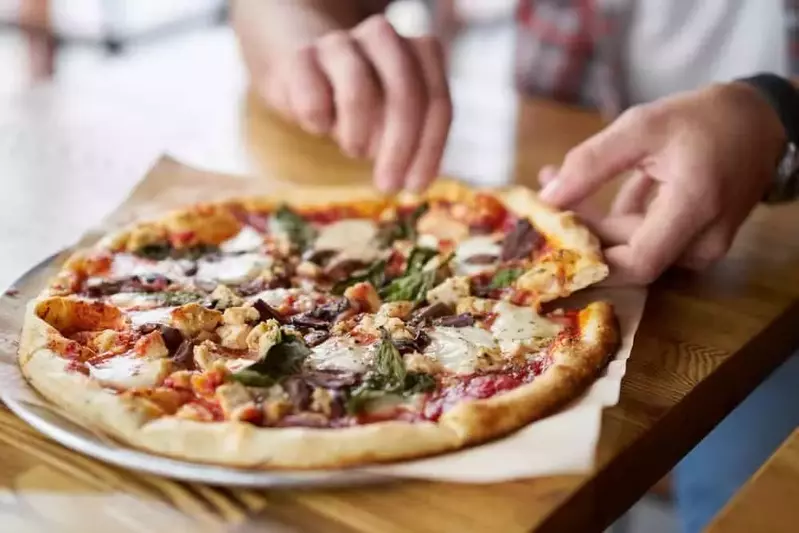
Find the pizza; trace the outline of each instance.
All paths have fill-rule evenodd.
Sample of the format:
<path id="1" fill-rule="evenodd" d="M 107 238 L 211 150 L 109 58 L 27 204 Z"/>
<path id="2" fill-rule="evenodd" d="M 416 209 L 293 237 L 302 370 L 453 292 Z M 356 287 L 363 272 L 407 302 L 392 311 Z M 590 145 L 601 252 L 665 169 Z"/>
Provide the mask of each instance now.
<path id="1" fill-rule="evenodd" d="M 24 376 L 44 397 L 95 429 L 137 448 L 190 461 L 249 468 L 333 468 L 413 458 L 452 451 L 500 437 L 553 412 L 585 391 L 618 348 L 619 332 L 612 305 L 600 300 L 578 308 L 562 306 L 562 298 L 602 280 L 609 273 L 596 238 L 570 213 L 557 211 L 540 202 L 532 191 L 519 187 L 482 191 L 444 180 L 422 194 L 385 198 L 367 190 L 310 191 L 193 205 L 155 220 L 137 222 L 72 255 L 42 293 L 27 306 L 18 359 Z"/>

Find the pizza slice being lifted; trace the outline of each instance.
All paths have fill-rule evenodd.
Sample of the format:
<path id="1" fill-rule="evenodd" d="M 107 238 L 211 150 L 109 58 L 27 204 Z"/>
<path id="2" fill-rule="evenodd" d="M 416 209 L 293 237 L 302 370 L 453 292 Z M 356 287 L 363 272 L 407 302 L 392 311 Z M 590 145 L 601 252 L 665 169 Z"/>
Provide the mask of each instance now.
<path id="1" fill-rule="evenodd" d="M 304 204 L 285 198 L 256 198 L 193 206 L 156 221 L 138 223 L 74 255 L 40 298 L 30 303 L 20 346 L 20 363 L 25 377 L 48 399 L 127 443 L 154 452 L 201 462 L 259 468 L 326 468 L 409 458 L 450 451 L 498 437 L 550 413 L 586 390 L 618 347 L 618 329 L 611 305 L 599 301 L 578 309 L 560 309 L 553 301 L 602 280 L 608 273 L 595 238 L 570 213 L 554 211 L 522 187 L 480 192 L 453 182 L 440 182 L 423 195 L 387 199 L 348 190 L 346 202 L 329 195 Z"/>

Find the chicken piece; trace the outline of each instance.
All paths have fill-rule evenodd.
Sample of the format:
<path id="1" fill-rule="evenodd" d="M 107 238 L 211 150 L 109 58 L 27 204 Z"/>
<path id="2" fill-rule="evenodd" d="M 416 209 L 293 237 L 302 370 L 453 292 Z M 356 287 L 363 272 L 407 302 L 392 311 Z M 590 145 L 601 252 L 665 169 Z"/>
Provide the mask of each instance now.
<path id="1" fill-rule="evenodd" d="M 359 282 L 349 287 L 345 290 L 344 295 L 353 307 L 362 311 L 373 313 L 377 311 L 382 303 L 376 290 L 372 284 L 368 282 Z"/>
<path id="2" fill-rule="evenodd" d="M 217 328 L 216 332 L 219 336 L 221 346 L 232 349 L 243 350 L 248 348 L 247 341 L 247 337 L 252 330 L 252 326 L 245 324 L 224 324 Z"/>
<path id="3" fill-rule="evenodd" d="M 427 301 L 432 304 L 440 302 L 449 305 L 455 305 L 461 299 L 470 296 L 470 286 L 469 279 L 464 276 L 455 276 L 447 279 L 442 283 L 427 292 Z"/>
<path id="4" fill-rule="evenodd" d="M 259 320 L 260 316 L 257 310 L 253 307 L 244 306 L 246 307 L 231 307 L 225 310 L 221 320 L 228 325 L 241 325 L 256 322 Z"/>
<path id="5" fill-rule="evenodd" d="M 233 414 L 238 411 L 243 407 L 254 406 L 254 402 L 252 397 L 247 389 L 243 384 L 234 381 L 221 385 L 216 388 L 215 397 L 221 407 L 226 419 L 231 419 Z"/>
<path id="6" fill-rule="evenodd" d="M 265 357 L 271 347 L 280 342 L 282 336 L 279 323 L 275 319 L 270 319 L 255 326 L 246 337 L 246 344 L 250 351 L 256 352 L 261 357 Z"/>
<path id="7" fill-rule="evenodd" d="M 233 307 L 240 306 L 244 303 L 244 300 L 240 297 L 232 290 L 224 284 L 219 284 L 211 293 L 209 296 L 210 301 L 214 303 L 214 308 L 219 309 L 225 309 Z"/>
<path id="8" fill-rule="evenodd" d="M 174 309 L 171 313 L 170 324 L 180 330 L 183 335 L 190 338 L 195 336 L 202 331 L 213 331 L 219 324 L 222 318 L 222 313 L 204 307 L 197 303 L 190 303 Z"/>
<path id="9" fill-rule="evenodd" d="M 467 313 L 476 314 L 486 314 L 492 312 L 496 303 L 494 300 L 472 297 L 467 297 L 459 299 L 456 305 L 456 313 L 459 314 Z"/>
<path id="10" fill-rule="evenodd" d="M 160 359 L 168 356 L 169 352 L 165 345 L 163 338 L 160 332 L 154 331 L 143 336 L 133 345 L 133 351 L 137 356 L 146 359 Z"/>

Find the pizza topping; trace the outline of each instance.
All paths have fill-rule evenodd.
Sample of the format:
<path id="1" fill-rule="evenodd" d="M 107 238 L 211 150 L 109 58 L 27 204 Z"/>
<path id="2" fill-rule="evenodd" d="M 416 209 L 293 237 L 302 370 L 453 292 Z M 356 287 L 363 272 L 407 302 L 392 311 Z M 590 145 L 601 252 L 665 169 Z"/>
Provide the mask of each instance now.
<path id="1" fill-rule="evenodd" d="M 193 343 L 189 340 L 183 340 L 174 352 L 172 360 L 177 367 L 189 370 L 195 368 L 194 361 Z"/>
<path id="2" fill-rule="evenodd" d="M 127 315 L 131 322 L 131 325 L 135 328 L 148 323 L 169 323 L 171 318 L 171 314 L 175 307 L 167 307 L 141 311 L 128 312 Z"/>
<path id="3" fill-rule="evenodd" d="M 165 324 L 151 323 L 147 323 L 138 327 L 139 332 L 145 335 L 149 334 L 155 331 L 159 332 L 169 353 L 174 353 L 183 341 L 183 336 L 179 330 Z"/>
<path id="4" fill-rule="evenodd" d="M 344 295 L 354 309 L 369 312 L 376 312 L 379 308 L 381 304 L 380 298 L 374 286 L 368 282 L 360 282 L 344 290 Z"/>
<path id="5" fill-rule="evenodd" d="M 269 228 L 272 233 L 285 234 L 288 238 L 289 242 L 300 250 L 308 249 L 316 236 L 316 232 L 312 225 L 301 216 L 284 204 L 272 216 L 269 223 Z"/>
<path id="6" fill-rule="evenodd" d="M 254 323 L 262 319 L 262 314 L 255 306 L 251 307 L 242 307 L 231 307 L 225 310 L 222 316 L 222 321 L 228 325 L 240 325 Z"/>
<path id="7" fill-rule="evenodd" d="M 496 241 L 496 238 L 491 236 L 475 236 L 467 239 L 459 243 L 455 252 L 456 256 L 454 261 L 456 274 L 472 274 L 485 269 L 485 265 L 492 265 L 498 261 L 502 248 Z"/>
<path id="8" fill-rule="evenodd" d="M 373 367 L 358 387 L 350 392 L 347 402 L 347 410 L 351 413 L 358 413 L 371 401 L 389 395 L 410 395 L 431 390 L 436 385 L 433 377 L 427 374 L 408 372 L 402 357 L 399 351 L 386 330 L 382 330 L 382 339 L 375 352 Z"/>
<path id="9" fill-rule="evenodd" d="M 309 347 L 314 347 L 320 344 L 326 340 L 330 337 L 330 332 L 325 330 L 314 330 L 303 336 L 304 340 Z"/>
<path id="10" fill-rule="evenodd" d="M 424 203 L 410 209 L 406 209 L 399 213 L 396 220 L 383 223 L 380 228 L 378 236 L 378 240 L 383 246 L 388 247 L 398 240 L 407 240 L 412 241 L 416 240 L 417 234 L 417 225 L 420 218 L 429 210 L 429 203 Z"/>
<path id="11" fill-rule="evenodd" d="M 103 385 L 118 389 L 153 387 L 159 385 L 171 370 L 171 362 L 166 359 L 147 359 L 132 355 L 123 355 L 107 359 L 95 365 L 89 365 L 90 376 Z"/>
<path id="12" fill-rule="evenodd" d="M 254 402 L 249 392 L 245 386 L 237 382 L 230 382 L 221 385 L 215 389 L 215 398 L 227 419 L 236 420 L 246 408 L 254 407 Z"/>
<path id="13" fill-rule="evenodd" d="M 415 332 L 412 338 L 394 338 L 392 339 L 395 345 L 401 354 L 407 354 L 415 352 L 421 353 L 430 343 L 431 341 L 430 337 L 423 330 L 419 329 L 415 331 Z"/>
<path id="14" fill-rule="evenodd" d="M 99 278 L 89 278 L 86 283 L 84 291 L 88 297 L 95 298 L 113 295 L 122 292 L 157 292 L 162 291 L 172 284 L 172 280 L 163 274 L 153 273 L 147 274 L 133 275 L 111 280 Z"/>
<path id="15" fill-rule="evenodd" d="M 269 320 L 260 323 L 251 330 L 246 338 L 246 344 L 249 350 L 258 354 L 262 359 L 266 358 L 272 348 L 283 341 L 283 336 L 278 322 L 274 320 Z"/>
<path id="16" fill-rule="evenodd" d="M 204 281 L 213 281 L 226 284 L 239 284 L 251 280 L 275 262 L 272 257 L 255 253 L 245 253 L 240 255 L 224 256 L 217 258 L 203 258 L 198 262 L 197 279 Z"/>
<path id="17" fill-rule="evenodd" d="M 262 323 L 253 329 L 253 334 L 261 328 L 261 331 L 257 337 L 258 342 L 256 347 L 261 355 L 260 359 L 248 367 L 233 374 L 230 378 L 247 384 L 257 383 L 261 386 L 273 383 L 281 377 L 299 373 L 306 358 L 311 354 L 311 350 L 307 347 L 301 339 L 293 335 L 282 334 L 276 322 L 270 324 Z M 248 336 L 248 345 L 253 349 Z M 266 347 L 265 352 L 262 347 Z"/>
<path id="18" fill-rule="evenodd" d="M 263 243 L 263 236 L 251 226 L 244 226 L 236 236 L 223 242 L 219 246 L 220 250 L 225 253 L 241 253 L 255 251 L 259 249 Z"/>
<path id="19" fill-rule="evenodd" d="M 331 290 L 332 294 L 337 295 L 343 294 L 347 288 L 361 282 L 370 282 L 374 288 L 381 287 L 385 281 L 386 260 L 378 260 L 370 265 L 367 269 L 356 270 L 354 274 L 336 283 Z"/>
<path id="20" fill-rule="evenodd" d="M 497 339 L 502 353 L 513 354 L 517 352 L 523 347 L 536 348 L 558 335 L 562 326 L 535 313 L 532 308 L 517 306 L 505 301 L 501 301 L 496 304 L 495 309 L 497 315 L 490 329 Z"/>
<path id="21" fill-rule="evenodd" d="M 543 241 L 543 237 L 532 225 L 527 219 L 519 219 L 512 228 L 506 235 L 502 245 L 500 260 L 505 261 L 529 258 L 538 244 Z"/>
<path id="22" fill-rule="evenodd" d="M 332 250 L 338 253 L 330 260 L 329 265 L 331 266 L 344 260 L 354 260 L 366 263 L 374 261 L 379 256 L 379 248 L 375 240 L 377 233 L 377 227 L 373 221 L 365 219 L 347 219 L 337 221 L 322 227 L 316 240 L 312 246 L 317 250 Z"/>
<path id="23" fill-rule="evenodd" d="M 309 367 L 315 370 L 337 370 L 358 373 L 365 371 L 367 367 L 364 361 L 369 351 L 367 347 L 358 344 L 353 337 L 331 337 L 313 348 L 306 362 Z"/>
<path id="24" fill-rule="evenodd" d="M 234 291 L 224 284 L 218 284 L 207 298 L 209 307 L 219 310 L 224 310 L 230 307 L 241 306 L 243 303 L 243 299 L 237 295 Z"/>
<path id="25" fill-rule="evenodd" d="M 471 373 L 480 368 L 488 365 L 498 358 L 499 350 L 496 341 L 490 332 L 478 327 L 453 327 L 437 326 L 429 333 L 431 343 L 424 353 L 432 357 L 448 370 L 455 373 Z"/>
<path id="26" fill-rule="evenodd" d="M 189 337 L 193 337 L 204 331 L 211 332 L 217 327 L 222 319 L 223 314 L 217 311 L 208 309 L 196 303 L 190 303 L 173 309 L 170 314 L 170 321 L 171 325 L 179 329 L 184 336 Z"/>
<path id="27" fill-rule="evenodd" d="M 460 313 L 462 314 L 441 317 L 435 320 L 434 324 L 439 326 L 454 327 L 456 328 L 461 327 L 473 326 L 475 322 L 474 316 L 469 313 Z"/>
<path id="28" fill-rule="evenodd" d="M 298 376 L 293 376 L 282 381 L 281 385 L 287 394 L 290 401 L 297 410 L 307 410 L 311 405 L 311 397 L 314 390 L 305 380 Z"/>
<path id="29" fill-rule="evenodd" d="M 457 276 L 445 279 L 444 282 L 426 292 L 426 299 L 431 303 L 440 303 L 451 306 L 456 304 L 461 298 L 468 297 L 471 291 L 469 278 Z"/>
<path id="30" fill-rule="evenodd" d="M 452 314 L 452 307 L 440 301 L 419 309 L 413 313 L 409 322 L 410 325 L 415 326 L 426 324 L 430 322 L 434 319 Z"/>

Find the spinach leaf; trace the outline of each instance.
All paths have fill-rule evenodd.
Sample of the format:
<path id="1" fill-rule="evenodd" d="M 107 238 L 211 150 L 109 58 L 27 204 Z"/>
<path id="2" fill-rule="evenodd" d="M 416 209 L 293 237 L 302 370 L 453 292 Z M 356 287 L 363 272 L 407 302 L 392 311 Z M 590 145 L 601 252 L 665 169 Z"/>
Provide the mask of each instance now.
<path id="1" fill-rule="evenodd" d="M 331 292 L 335 295 L 342 295 L 347 288 L 360 282 L 367 281 L 371 283 L 377 290 L 385 283 L 385 274 L 386 260 L 378 260 L 367 268 L 365 271 L 360 271 L 343 280 L 339 281 L 332 287 Z"/>
<path id="2" fill-rule="evenodd" d="M 422 261 L 425 248 L 415 248 L 411 253 L 408 260 L 405 273 L 402 277 L 396 278 L 380 291 L 380 296 L 386 301 L 410 301 L 419 304 L 425 300 L 427 291 L 435 286 L 437 270 L 447 264 L 454 257 L 454 253 L 441 261 L 436 269 L 422 270 L 418 264 L 425 265 L 429 259 Z"/>
<path id="3" fill-rule="evenodd" d="M 254 364 L 231 375 L 231 379 L 247 384 L 251 382 L 267 383 L 270 379 L 272 383 L 286 376 L 299 373 L 305 360 L 312 352 L 299 337 L 284 334 L 275 345 L 268 350 L 267 354 Z M 256 379 L 255 375 L 262 376 Z"/>
<path id="4" fill-rule="evenodd" d="M 436 271 L 434 270 L 417 272 L 407 276 L 396 278 L 380 291 L 380 295 L 385 302 L 406 301 L 410 301 L 418 304 L 425 300 L 427 292 L 435 285 Z"/>
<path id="5" fill-rule="evenodd" d="M 234 373 L 229 376 L 230 380 L 239 382 L 246 386 L 255 387 L 269 387 L 275 384 L 276 380 L 269 376 L 245 368 Z"/>
<path id="6" fill-rule="evenodd" d="M 407 372 L 402 356 L 387 331 L 381 328 L 381 342 L 376 351 L 372 370 L 358 387 L 350 391 L 347 402 L 347 409 L 350 414 L 354 414 L 362 410 L 369 401 L 391 395 L 410 395 L 431 390 L 436 386 L 435 378 L 427 374 L 411 372 Z"/>
<path id="7" fill-rule="evenodd" d="M 415 241 L 418 235 L 416 228 L 418 221 L 421 217 L 429 208 L 429 204 L 426 202 L 415 207 L 412 211 L 401 217 L 396 221 L 383 226 L 378 236 L 378 241 L 385 247 L 389 247 L 395 240 L 408 240 Z"/>
<path id="8" fill-rule="evenodd" d="M 301 216 L 286 205 L 283 205 L 278 208 L 273 217 L 283 231 L 287 233 L 291 242 L 296 245 L 299 249 L 304 250 L 311 246 L 316 236 L 316 230 Z"/>
<path id="9" fill-rule="evenodd" d="M 158 300 L 162 305 L 171 306 L 179 306 L 194 302 L 198 302 L 204 298 L 203 294 L 187 291 L 171 291 L 167 292 L 152 293 L 152 296 Z"/>
<path id="10" fill-rule="evenodd" d="M 519 277 L 523 274 L 524 270 L 520 268 L 508 268 L 497 271 L 493 276 L 488 287 L 490 289 L 496 289 L 508 287 Z"/>
<path id="11" fill-rule="evenodd" d="M 436 249 L 421 247 L 414 247 L 411 251 L 406 262 L 406 266 L 404 274 L 405 275 L 413 274 L 417 272 L 421 272 L 424 266 L 438 253 Z"/>
<path id="12" fill-rule="evenodd" d="M 162 260 L 168 258 L 172 252 L 173 249 L 170 243 L 154 243 L 143 246 L 133 252 L 136 255 L 147 259 L 156 260 Z"/>
<path id="13" fill-rule="evenodd" d="M 160 261 L 168 258 L 179 259 L 187 259 L 196 260 L 205 255 L 219 252 L 219 247 L 216 245 L 200 243 L 186 248 L 177 249 L 167 242 L 155 243 L 146 245 L 134 251 L 135 255 L 148 259 Z"/>

